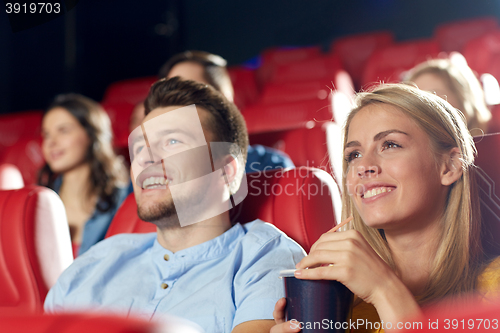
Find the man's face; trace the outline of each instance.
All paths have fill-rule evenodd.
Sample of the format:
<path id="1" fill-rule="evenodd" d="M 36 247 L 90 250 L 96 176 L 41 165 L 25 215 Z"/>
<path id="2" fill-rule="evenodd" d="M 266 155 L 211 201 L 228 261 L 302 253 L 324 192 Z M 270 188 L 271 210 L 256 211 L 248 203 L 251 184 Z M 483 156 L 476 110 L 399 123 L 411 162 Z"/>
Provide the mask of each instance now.
<path id="1" fill-rule="evenodd" d="M 144 220 L 157 223 L 168 220 L 172 223 L 172 217 L 177 217 L 179 222 L 175 219 L 175 226 L 192 224 L 206 219 L 208 215 L 214 216 L 229 209 L 229 197 L 227 185 L 221 169 L 213 169 L 207 142 L 213 141 L 213 135 L 207 125 L 211 116 L 208 111 L 191 105 L 186 107 L 176 106 L 163 107 L 152 110 L 143 121 L 142 126 L 133 131 L 129 139 L 129 144 L 132 164 L 131 171 L 139 217 Z"/>

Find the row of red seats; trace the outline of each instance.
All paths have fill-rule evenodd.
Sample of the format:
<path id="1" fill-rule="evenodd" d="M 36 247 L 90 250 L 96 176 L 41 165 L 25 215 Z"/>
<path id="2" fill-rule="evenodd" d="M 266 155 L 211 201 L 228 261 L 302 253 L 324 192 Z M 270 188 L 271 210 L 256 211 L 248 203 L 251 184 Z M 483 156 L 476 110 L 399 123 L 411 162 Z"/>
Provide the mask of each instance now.
<path id="1" fill-rule="evenodd" d="M 483 18 L 445 24 L 437 28 L 434 39 L 396 43 L 391 32 L 378 32 L 344 37 L 333 41 L 330 54 L 323 54 L 319 47 L 294 48 L 290 49 L 277 48 L 264 51 L 262 55 L 262 64 L 257 71 L 235 66 L 229 70 L 235 89 L 235 101 L 242 109 L 247 122 L 252 144 L 266 144 L 264 132 L 271 136 L 276 132 L 310 129 L 332 121 L 341 123 L 351 106 L 350 99 L 354 91 L 351 76 L 358 82 L 371 83 L 381 81 L 397 81 L 401 72 L 431 57 L 437 57 L 440 51 L 460 50 L 464 52 L 472 67 L 480 73 L 490 72 L 500 78 L 500 61 L 496 59 L 499 53 L 500 32 L 490 30 L 499 28 L 495 18 Z M 0 162 L 16 164 L 20 169 L 27 184 L 35 183 L 37 171 L 43 164 L 39 136 L 42 113 L 38 111 L 4 116 L 0 119 L 0 129 L 3 135 L 0 141 Z M 130 116 L 135 105 L 143 100 L 156 77 L 146 77 L 114 83 L 108 87 L 102 102 L 112 121 L 116 147 L 126 152 Z M 322 141 L 308 142 L 308 146 L 326 144 L 323 136 Z M 324 155 L 313 155 L 316 161 L 326 157 Z M 296 165 L 305 165 L 295 158 Z"/>
<path id="2" fill-rule="evenodd" d="M 46 294 L 59 275 L 73 260 L 68 227 L 62 202 L 54 192 L 42 187 L 29 186 L 16 190 L 0 190 L 0 316 L 15 313 L 40 313 Z M 258 218 L 273 224 L 296 241 L 307 251 L 320 235 L 333 227 L 339 219 L 335 214 L 340 212 L 340 193 L 334 180 L 325 171 L 309 168 L 299 168 L 286 171 L 278 170 L 268 171 L 264 173 L 247 175 L 248 194 L 244 200 L 231 211 L 232 218 L 242 223 L 252 221 Z M 125 232 L 154 232 L 157 228 L 152 224 L 141 221 L 137 215 L 137 206 L 132 193 L 124 202 L 113 219 L 106 237 Z"/>
<path id="3" fill-rule="evenodd" d="M 0 323 L 11 325 L 16 321 L 3 321 L 8 317 L 21 313 L 30 318 L 43 318 L 36 315 L 42 311 L 42 305 L 48 289 L 62 271 L 72 260 L 69 234 L 62 203 L 55 193 L 42 187 L 29 186 L 16 190 L 0 190 Z M 286 171 L 276 170 L 257 175 L 251 174 L 247 175 L 249 194 L 242 203 L 233 209 L 231 216 L 242 223 L 259 218 L 265 220 L 277 226 L 304 247 L 307 251 L 318 237 L 333 226 L 331 221 L 338 221 L 340 194 L 334 180 L 325 172 L 317 169 L 299 168 Z M 489 152 L 500 150 L 500 134 L 494 134 L 475 139 L 478 152 L 477 165 L 477 177 L 479 184 L 484 232 L 482 236 L 486 252 L 495 255 L 500 255 L 500 244 L 498 240 L 500 233 L 500 190 L 494 186 L 500 179 L 500 175 L 497 171 L 500 164 L 500 156 Z M 124 232 L 154 232 L 154 226 L 140 220 L 136 214 L 137 208 L 132 194 L 125 201 L 116 215 L 107 233 L 107 237 Z M 52 317 L 38 321 L 65 320 Z M 436 312 L 429 315 L 435 319 Z M 0 167 L 0 180 L 2 171 Z M 87 316 L 83 314 L 75 316 Z"/>

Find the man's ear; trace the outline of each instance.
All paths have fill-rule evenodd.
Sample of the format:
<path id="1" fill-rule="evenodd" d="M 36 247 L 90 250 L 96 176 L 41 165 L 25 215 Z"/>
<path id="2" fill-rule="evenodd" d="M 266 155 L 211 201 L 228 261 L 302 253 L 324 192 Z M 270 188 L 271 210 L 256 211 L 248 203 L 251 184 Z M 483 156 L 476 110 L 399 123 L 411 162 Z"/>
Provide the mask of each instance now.
<path id="1" fill-rule="evenodd" d="M 454 147 L 447 153 L 442 156 L 443 160 L 442 161 L 441 171 L 440 176 L 442 185 L 448 186 L 452 184 L 458 180 L 462 176 L 463 170 L 462 165 L 463 167 L 462 156 L 458 147 Z"/>
<path id="2" fill-rule="evenodd" d="M 238 161 L 236 157 L 232 155 L 226 155 L 224 158 L 223 163 L 224 167 L 223 171 L 224 171 L 226 181 L 229 186 L 232 184 L 236 177 L 238 172 L 238 168 L 240 167 Z"/>

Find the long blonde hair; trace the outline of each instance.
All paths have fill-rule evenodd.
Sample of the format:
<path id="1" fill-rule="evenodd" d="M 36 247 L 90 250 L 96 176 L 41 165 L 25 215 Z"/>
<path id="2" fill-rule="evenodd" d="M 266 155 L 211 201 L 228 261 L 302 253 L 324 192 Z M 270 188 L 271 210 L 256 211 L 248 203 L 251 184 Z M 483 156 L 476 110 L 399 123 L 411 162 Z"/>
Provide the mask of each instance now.
<path id="1" fill-rule="evenodd" d="M 442 221 L 441 235 L 442 239 L 431 267 L 430 277 L 424 293 L 417 297 L 420 303 L 431 301 L 445 296 L 474 290 L 480 266 L 482 251 L 480 241 L 480 222 L 478 197 L 475 191 L 475 183 L 471 170 L 476 152 L 472 137 L 467 129 L 463 115 L 445 101 L 434 95 L 403 84 L 380 85 L 371 92 L 358 94 L 355 107 L 349 115 L 345 123 L 343 145 L 346 145 L 350 123 L 355 115 L 367 105 L 378 103 L 392 105 L 414 120 L 429 136 L 436 159 L 454 147 L 460 148 L 463 173 L 461 178 L 451 185 Z M 375 229 L 367 226 L 357 212 L 349 195 L 343 195 L 343 219 L 353 215 L 353 227 L 360 232 L 379 255 L 386 262 L 396 271 L 396 267 L 389 247 L 382 230 Z M 343 193 L 347 194 L 346 176 L 348 171 L 348 162 L 343 160 Z"/>

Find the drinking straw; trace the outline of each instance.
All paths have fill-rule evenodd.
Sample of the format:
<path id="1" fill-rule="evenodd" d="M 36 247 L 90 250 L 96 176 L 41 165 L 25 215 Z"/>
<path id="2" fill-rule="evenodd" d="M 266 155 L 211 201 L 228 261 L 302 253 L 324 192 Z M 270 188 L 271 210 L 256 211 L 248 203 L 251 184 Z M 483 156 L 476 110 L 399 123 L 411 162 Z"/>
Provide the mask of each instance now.
<path id="1" fill-rule="evenodd" d="M 348 217 L 346 220 L 345 220 L 331 229 L 332 230 L 327 231 L 327 233 L 331 233 L 336 231 L 348 223 L 353 219 L 353 216 Z"/>

